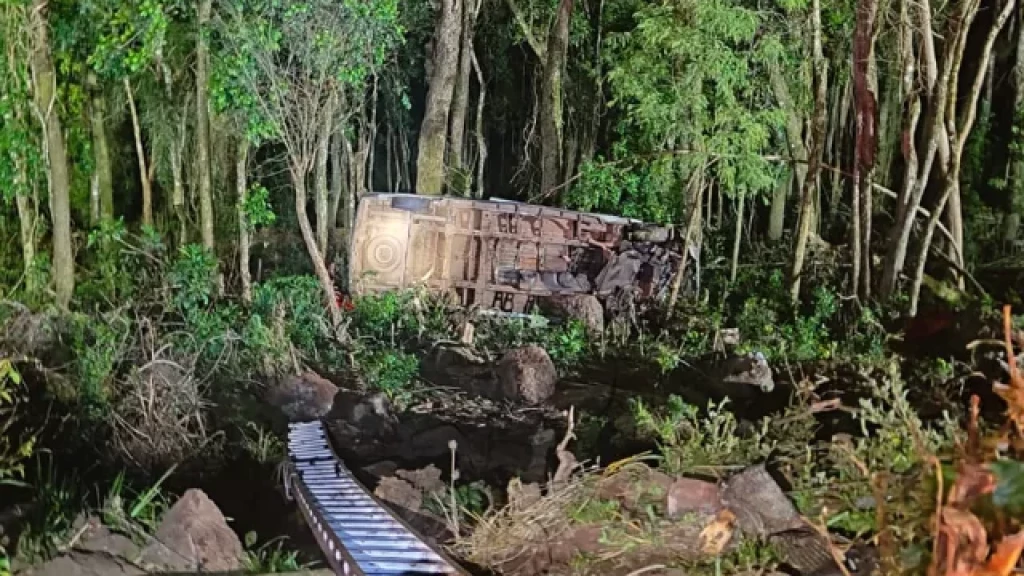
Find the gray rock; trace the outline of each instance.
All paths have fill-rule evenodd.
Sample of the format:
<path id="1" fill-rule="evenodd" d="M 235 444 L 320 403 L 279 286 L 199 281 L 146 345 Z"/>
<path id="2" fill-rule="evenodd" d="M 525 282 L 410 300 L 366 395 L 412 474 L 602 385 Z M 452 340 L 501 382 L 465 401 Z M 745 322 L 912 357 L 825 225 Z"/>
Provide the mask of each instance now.
<path id="1" fill-rule="evenodd" d="M 532 405 L 540 404 L 552 396 L 557 380 L 557 372 L 554 364 L 545 350 L 534 344 L 520 348 L 511 350 L 505 354 L 497 364 L 496 370 L 501 389 L 505 399 Z"/>
<path id="2" fill-rule="evenodd" d="M 199 489 L 190 489 L 174 504 L 164 517 L 155 534 L 156 543 L 147 546 L 143 553 L 144 562 L 183 571 L 197 571 L 212 572 L 241 570 L 244 551 L 237 534 L 229 527 L 225 518 L 217 506 Z"/>
<path id="3" fill-rule="evenodd" d="M 604 309 L 600 301 L 594 296 L 590 294 L 574 294 L 545 297 L 541 301 L 541 307 L 545 312 L 565 318 L 580 321 L 591 334 L 601 334 L 604 329 Z"/>
<path id="4" fill-rule="evenodd" d="M 286 377 L 269 391 L 267 399 L 270 404 L 278 408 L 293 422 L 316 420 L 326 415 L 332 408 L 335 396 L 338 392 L 339 388 L 326 379 L 311 371 L 307 371 L 300 375 L 295 375 Z"/>
<path id="5" fill-rule="evenodd" d="M 26 576 L 133 576 L 147 574 L 143 570 L 120 558 L 103 553 L 73 552 L 60 556 L 40 565 L 20 573 Z"/>

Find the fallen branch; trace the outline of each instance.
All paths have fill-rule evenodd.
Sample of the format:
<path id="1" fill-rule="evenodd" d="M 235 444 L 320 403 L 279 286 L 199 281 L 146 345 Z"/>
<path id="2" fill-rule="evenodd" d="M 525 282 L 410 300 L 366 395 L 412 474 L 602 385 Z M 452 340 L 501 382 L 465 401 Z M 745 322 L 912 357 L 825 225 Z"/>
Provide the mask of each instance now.
<path id="1" fill-rule="evenodd" d="M 571 440 L 575 439 L 574 430 L 574 407 L 570 406 L 567 418 L 567 428 L 566 433 L 562 440 L 557 447 L 556 453 L 559 463 L 551 482 L 551 489 L 552 491 L 567 484 L 573 472 L 579 467 L 579 463 L 573 453 L 568 450 L 568 445 Z"/>

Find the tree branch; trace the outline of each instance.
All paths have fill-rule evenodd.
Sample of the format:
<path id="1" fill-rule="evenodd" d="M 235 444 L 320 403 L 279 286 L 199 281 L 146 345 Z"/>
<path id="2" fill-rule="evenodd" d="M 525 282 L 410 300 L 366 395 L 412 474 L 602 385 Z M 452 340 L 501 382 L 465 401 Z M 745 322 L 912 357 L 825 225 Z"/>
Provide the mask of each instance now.
<path id="1" fill-rule="evenodd" d="M 505 0 L 513 14 L 527 42 L 535 54 L 540 60 L 544 60 L 546 56 L 546 46 L 538 41 L 534 35 L 529 23 L 519 7 L 514 0 Z"/>

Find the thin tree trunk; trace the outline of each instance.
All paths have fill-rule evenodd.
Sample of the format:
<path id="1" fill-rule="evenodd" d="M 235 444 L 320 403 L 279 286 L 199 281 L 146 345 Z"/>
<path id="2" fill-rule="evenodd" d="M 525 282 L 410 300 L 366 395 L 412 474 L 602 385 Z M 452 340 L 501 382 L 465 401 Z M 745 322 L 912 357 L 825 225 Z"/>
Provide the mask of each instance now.
<path id="1" fill-rule="evenodd" d="M 574 0 L 560 0 L 558 11 L 554 22 L 550 30 L 542 73 L 540 112 L 541 155 L 541 194 L 546 197 L 556 188 L 563 173 L 563 152 L 562 147 L 563 125 L 562 102 L 562 76 L 568 49 L 569 35 L 569 26 L 574 6 Z"/>
<path id="2" fill-rule="evenodd" d="M 807 177 L 804 182 L 791 281 L 790 296 L 794 303 L 799 300 L 803 266 L 813 218 L 813 197 L 820 175 L 820 167 L 825 136 L 827 108 L 826 104 L 827 88 L 827 62 L 823 54 L 822 42 L 820 0 L 813 0 L 811 19 L 812 29 L 813 77 L 815 96 L 811 130 L 811 148 Z"/>
<path id="3" fill-rule="evenodd" d="M 913 179 L 913 189 L 901 191 L 901 197 L 898 202 L 896 224 L 891 228 L 885 265 L 879 288 L 881 297 L 888 297 L 894 292 L 898 275 L 903 271 L 914 219 L 929 180 L 936 158 L 944 146 L 948 150 L 949 141 L 944 126 L 943 120 L 948 98 L 953 69 L 962 55 L 962 49 L 957 49 L 962 43 L 978 6 L 959 5 L 959 10 L 947 19 L 946 47 L 941 76 L 932 81 L 934 60 L 934 39 L 931 27 L 932 16 L 929 0 L 922 0 L 917 7 L 925 64 L 925 74 L 929 84 L 934 85 L 934 92 L 930 94 L 928 114 L 925 119 L 925 138 L 926 148 L 923 160 L 917 165 L 908 165 L 907 170 L 918 170 Z M 905 132 L 903 139 L 912 140 L 914 136 L 912 132 Z M 912 110 L 911 118 L 916 117 Z"/>
<path id="4" fill-rule="evenodd" d="M 666 310 L 666 316 L 670 318 L 674 313 L 675 308 L 685 275 L 691 247 L 695 238 L 699 238 L 703 212 L 702 203 L 706 166 L 700 166 L 692 176 L 688 184 L 689 190 L 689 214 L 683 242 L 681 261 L 673 279 L 668 303 Z M 698 254 L 700 249 L 698 244 Z"/>
<path id="5" fill-rule="evenodd" d="M 934 232 L 954 187 L 957 183 L 951 183 L 946 188 L 937 206 L 932 212 L 926 224 L 924 235 L 922 239 L 914 274 L 908 313 L 911 317 L 916 316 L 919 302 L 920 292 L 926 266 L 928 253 L 931 247 Z"/>
<path id="6" fill-rule="evenodd" d="M 333 119 L 335 106 L 334 102 L 335 97 L 332 93 L 326 105 L 325 116 L 328 120 L 321 123 L 316 150 L 315 177 L 315 205 L 317 245 L 321 254 L 327 255 L 329 235 L 329 198 L 328 167 L 330 136 L 333 130 Z"/>
<path id="7" fill-rule="evenodd" d="M 745 198 L 744 194 L 740 194 L 737 203 L 737 208 L 735 232 L 732 253 L 730 272 L 730 283 L 735 283 L 736 279 L 741 245 Z"/>
<path id="8" fill-rule="evenodd" d="M 385 155 L 386 177 L 386 186 L 388 191 L 392 193 L 396 192 L 394 174 L 394 165 L 392 161 L 394 157 L 393 150 L 393 129 L 388 125 L 385 138 Z"/>
<path id="9" fill-rule="evenodd" d="M 184 246 L 187 242 L 188 231 L 187 226 L 187 212 L 185 198 L 184 172 L 183 168 L 187 131 L 187 121 L 189 102 L 183 103 L 181 115 L 175 137 L 171 143 L 170 150 L 170 158 L 173 184 L 172 199 L 173 208 L 179 224 L 179 245 Z"/>
<path id="10" fill-rule="evenodd" d="M 94 73 L 90 72 L 87 78 L 87 83 L 90 88 L 90 105 L 89 116 L 92 135 L 93 152 L 96 188 L 96 214 L 99 218 L 108 219 L 113 218 L 113 183 L 108 141 L 106 133 L 106 104 L 104 96 Z M 99 220 L 94 217 L 94 224 Z"/>
<path id="11" fill-rule="evenodd" d="M 214 214 L 212 194 L 212 182 L 210 152 L 210 129 L 208 95 L 208 81 L 209 51 L 205 34 L 211 17 L 212 0 L 199 0 L 196 63 L 196 129 L 198 190 L 200 206 L 200 225 L 203 244 L 209 251 L 214 252 L 215 248 Z"/>
<path id="12" fill-rule="evenodd" d="M 48 10 L 49 4 L 47 0 L 33 0 L 31 5 L 32 51 L 30 63 L 34 82 L 33 91 L 34 103 L 43 131 L 50 198 L 53 246 L 52 263 L 52 274 L 55 284 L 56 302 L 59 307 L 67 309 L 73 296 L 75 280 L 74 260 L 72 247 L 70 203 L 70 174 L 63 131 L 57 105 L 56 74 L 51 54 L 48 23 Z"/>
<path id="13" fill-rule="evenodd" d="M 477 16 L 482 5 L 482 0 L 467 0 L 462 13 L 461 42 L 459 53 L 458 72 L 454 92 L 451 115 L 451 125 L 449 146 L 449 164 L 454 171 L 461 172 L 464 163 L 463 154 L 465 148 L 465 128 L 468 116 L 471 78 L 470 74 L 473 55 L 473 41 Z M 470 190 L 470 183 L 466 183 L 466 189 Z"/>
<path id="14" fill-rule="evenodd" d="M 471 63 L 479 86 L 476 113 L 476 138 L 478 155 L 476 161 L 476 197 L 480 199 L 484 198 L 484 191 L 485 187 L 484 178 L 485 165 L 488 153 L 484 128 L 484 114 L 486 94 L 486 84 L 474 49 L 471 53 Z"/>
<path id="15" fill-rule="evenodd" d="M 1004 220 L 1003 240 L 1007 243 L 1014 241 L 1018 232 L 1020 220 L 1020 210 L 1024 201 L 1024 153 L 1019 150 L 1009 154 L 1010 161 L 1007 170 L 1007 179 L 1009 183 L 1010 196 L 1009 214 Z M 1015 114 L 1013 120 L 1014 126 L 1020 129 L 1024 129 L 1024 10 L 1018 10 L 1015 62 L 1012 72 Z M 1022 142 L 1023 135 L 1019 133 L 1013 141 Z"/>
<path id="16" fill-rule="evenodd" d="M 911 315 L 915 314 L 930 242 L 939 218 L 943 211 L 943 204 L 959 196 L 959 184 L 961 161 L 964 147 L 975 122 L 978 103 L 996 39 L 1013 11 L 1015 0 L 1007 0 L 993 23 L 983 47 L 964 111 L 964 117 L 957 126 L 956 84 L 963 52 L 963 45 L 958 48 L 959 55 L 953 63 L 949 81 L 955 85 L 950 88 L 949 104 L 945 108 L 946 133 L 950 144 L 950 162 L 946 170 L 943 195 L 938 205 L 933 211 L 928 223 L 918 260 L 913 289 L 911 295 Z M 965 44 L 966 34 L 959 39 L 961 44 Z M 969 28 L 973 13 L 964 26 Z"/>
<path id="17" fill-rule="evenodd" d="M 252 303 L 252 282 L 250 268 L 250 257 L 251 231 L 246 209 L 248 185 L 247 180 L 247 170 L 249 146 L 248 140 L 244 136 L 238 140 L 235 170 L 237 201 L 237 210 L 239 229 L 239 264 L 242 296 L 243 302 Z"/>
<path id="18" fill-rule="evenodd" d="M 338 214 L 344 189 L 347 187 L 346 180 L 346 168 L 342 150 L 343 131 L 338 129 L 331 140 L 330 146 L 331 164 L 331 181 L 330 204 L 328 212 L 328 226 L 332 232 L 338 228 Z"/>
<path id="19" fill-rule="evenodd" d="M 450 113 L 458 64 L 459 32 L 461 26 L 462 0 L 441 0 L 439 20 L 435 42 L 432 73 L 428 90 L 426 106 L 420 132 L 417 163 L 416 194 L 441 195 L 444 188 L 445 170 L 444 162 Z"/>
<path id="20" fill-rule="evenodd" d="M 35 239 L 39 215 L 37 205 L 28 192 L 29 185 L 26 166 L 21 155 L 15 154 L 13 158 L 15 164 L 14 185 L 15 199 L 19 222 L 25 290 L 30 295 L 36 295 L 39 288 L 36 283 L 37 276 L 34 270 L 36 254 L 36 244 Z M 23 119 L 20 107 L 15 111 L 19 125 Z"/>
<path id="21" fill-rule="evenodd" d="M 35 233 L 38 213 L 30 198 L 25 194 L 19 192 L 16 196 L 16 204 L 19 220 L 20 233 L 23 262 L 23 269 L 26 292 L 31 295 L 35 295 L 38 289 L 36 282 L 36 275 L 34 270 L 36 249 L 35 240 Z"/>
<path id="22" fill-rule="evenodd" d="M 314 234 L 308 218 L 306 203 L 307 202 L 305 169 L 293 166 L 290 171 L 294 189 L 296 214 L 302 237 L 313 266 L 315 274 L 320 282 L 336 334 L 340 340 L 343 320 L 340 307 L 337 301 L 333 283 L 322 254 L 319 252 Z"/>
<path id="23" fill-rule="evenodd" d="M 848 74 L 843 74 L 843 84 L 842 99 L 839 106 L 839 124 L 837 128 L 838 137 L 836 146 L 835 165 L 838 167 L 842 166 L 845 138 L 849 117 L 849 113 L 852 107 L 852 83 L 849 81 Z M 834 219 L 840 206 L 845 186 L 845 181 L 837 174 L 832 181 L 832 188 L 831 192 L 833 211 L 832 215 Z"/>
<path id="24" fill-rule="evenodd" d="M 132 122 L 134 141 L 139 168 L 143 199 L 142 222 L 143 226 L 153 226 L 152 189 L 142 140 L 141 129 L 133 94 L 129 78 L 124 78 L 123 84 L 126 95 Z"/>
<path id="25" fill-rule="evenodd" d="M 771 203 L 768 236 L 770 242 L 777 242 L 782 238 L 784 231 L 786 204 L 792 185 L 794 176 L 794 172 L 791 168 L 787 168 L 785 174 L 780 178 L 776 184 Z"/>
<path id="26" fill-rule="evenodd" d="M 871 277 L 870 273 L 871 261 L 872 178 L 877 150 L 877 75 L 875 59 L 875 45 L 878 32 L 875 22 L 879 0 L 862 0 L 857 3 L 854 37 L 854 59 L 852 68 L 854 89 L 855 121 L 856 130 L 854 156 L 854 198 L 857 203 L 854 218 L 854 269 L 853 288 L 864 299 L 870 298 Z"/>
<path id="27" fill-rule="evenodd" d="M 786 113 L 786 136 L 787 146 L 790 156 L 793 160 L 791 166 L 795 174 L 796 190 L 803 190 L 808 168 L 807 163 L 807 150 L 803 140 L 803 120 L 791 97 L 787 79 L 777 67 L 773 65 L 770 69 L 770 79 L 774 93 L 780 108 Z"/>
<path id="28" fill-rule="evenodd" d="M 376 142 L 378 131 L 377 120 L 378 92 L 378 78 L 375 74 L 372 81 L 373 85 L 371 96 L 371 111 L 369 125 L 369 135 L 366 140 L 367 144 L 367 158 L 365 172 L 365 183 L 362 190 L 371 192 L 374 188 L 373 179 L 374 179 Z"/>
<path id="29" fill-rule="evenodd" d="M 344 204 L 344 226 L 348 235 L 351 236 L 354 226 L 355 210 L 358 194 L 356 183 L 359 179 L 357 166 L 358 160 L 349 141 L 346 138 L 343 142 L 345 149 L 345 155 L 348 160 L 349 183 L 346 189 L 347 194 Z"/>

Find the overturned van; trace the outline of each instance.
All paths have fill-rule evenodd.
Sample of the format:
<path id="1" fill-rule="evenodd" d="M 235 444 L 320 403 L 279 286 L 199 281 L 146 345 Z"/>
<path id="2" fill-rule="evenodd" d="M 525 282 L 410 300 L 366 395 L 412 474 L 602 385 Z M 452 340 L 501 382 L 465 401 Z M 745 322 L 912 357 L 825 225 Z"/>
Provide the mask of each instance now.
<path id="1" fill-rule="evenodd" d="M 506 313 L 530 313 L 543 297 L 577 294 L 593 294 L 605 303 L 610 297 L 649 301 L 665 298 L 681 259 L 681 245 L 673 229 L 649 225 L 637 220 L 506 201 L 375 193 L 360 198 L 349 254 L 349 287 L 355 294 L 423 286 L 434 292 L 451 294 L 464 307 L 476 306 Z"/>

